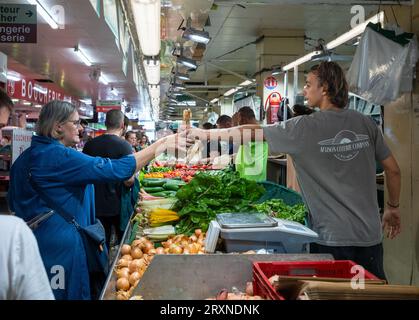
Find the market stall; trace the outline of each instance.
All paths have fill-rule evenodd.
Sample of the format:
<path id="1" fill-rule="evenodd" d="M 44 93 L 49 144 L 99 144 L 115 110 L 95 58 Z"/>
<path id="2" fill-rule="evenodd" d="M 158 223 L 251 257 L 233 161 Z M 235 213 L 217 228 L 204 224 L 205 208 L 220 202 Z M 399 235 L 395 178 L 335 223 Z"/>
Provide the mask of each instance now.
<path id="1" fill-rule="evenodd" d="M 159 296 L 172 299 L 210 298 L 221 288 L 216 288 L 224 282 L 242 288 L 251 278 L 251 262 L 262 256 L 255 253 L 263 253 L 263 260 L 273 261 L 303 259 L 303 260 L 330 259 L 331 256 L 316 257 L 308 253 L 308 244 L 317 238 L 317 234 L 304 226 L 306 210 L 300 196 L 296 193 L 281 186 L 269 182 L 259 183 L 240 178 L 238 174 L 228 168 L 224 170 L 212 170 L 212 166 L 202 165 L 189 166 L 180 164 L 169 166 L 158 162 L 151 165 L 148 172 L 140 175 L 141 189 L 135 212 L 125 232 L 123 239 L 102 294 L 102 299 L 127 299 L 137 296 L 151 299 Z M 220 269 L 225 269 L 227 265 L 238 265 L 239 272 L 227 282 L 220 278 L 215 279 L 216 273 L 212 276 L 212 285 L 198 295 L 191 289 L 186 290 L 182 296 L 175 292 L 170 293 L 170 297 L 160 292 L 151 292 L 146 286 L 158 288 L 151 283 L 159 278 L 156 274 L 163 272 L 161 268 L 168 269 L 172 263 L 182 264 L 177 269 L 187 270 L 191 266 L 220 264 Z M 208 277 L 200 266 L 202 273 L 193 271 L 197 280 L 207 282 Z M 215 272 L 215 268 L 211 267 L 207 272 Z M 174 287 L 181 288 L 177 283 Z"/>

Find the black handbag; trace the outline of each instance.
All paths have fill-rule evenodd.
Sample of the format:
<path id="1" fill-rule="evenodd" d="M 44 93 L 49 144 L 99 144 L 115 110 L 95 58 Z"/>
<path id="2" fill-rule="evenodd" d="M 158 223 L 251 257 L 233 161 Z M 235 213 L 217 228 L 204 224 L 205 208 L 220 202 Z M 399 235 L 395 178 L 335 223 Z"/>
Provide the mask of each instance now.
<path id="1" fill-rule="evenodd" d="M 30 171 L 29 176 L 29 180 L 32 187 L 52 210 L 48 213 L 39 215 L 27 223 L 31 223 L 30 227 L 34 229 L 44 220 L 53 214 L 54 212 L 58 214 L 69 223 L 73 224 L 81 236 L 85 249 L 89 273 L 93 273 L 107 275 L 109 271 L 109 262 L 108 251 L 105 242 L 105 231 L 101 222 L 97 219 L 95 219 L 95 223 L 85 227 L 80 226 L 73 215 L 69 214 L 62 208 L 57 207 L 52 199 L 41 190 L 33 180 Z"/>

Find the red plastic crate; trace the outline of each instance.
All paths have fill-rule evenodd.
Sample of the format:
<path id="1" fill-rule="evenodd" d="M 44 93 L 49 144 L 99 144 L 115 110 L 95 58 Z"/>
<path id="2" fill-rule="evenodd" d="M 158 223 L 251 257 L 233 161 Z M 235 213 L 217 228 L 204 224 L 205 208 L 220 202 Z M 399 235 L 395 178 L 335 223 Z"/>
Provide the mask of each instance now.
<path id="1" fill-rule="evenodd" d="M 341 278 L 350 279 L 355 275 L 351 273 L 351 268 L 357 264 L 350 260 L 333 260 L 329 261 L 298 261 L 276 262 L 253 262 L 253 286 L 254 294 L 270 300 L 285 300 L 285 298 L 276 291 L 269 282 L 269 278 L 274 275 L 305 277 L 310 277 L 315 276 L 318 278 Z M 365 271 L 365 279 L 374 280 L 380 280 L 375 276 L 366 270 Z"/>

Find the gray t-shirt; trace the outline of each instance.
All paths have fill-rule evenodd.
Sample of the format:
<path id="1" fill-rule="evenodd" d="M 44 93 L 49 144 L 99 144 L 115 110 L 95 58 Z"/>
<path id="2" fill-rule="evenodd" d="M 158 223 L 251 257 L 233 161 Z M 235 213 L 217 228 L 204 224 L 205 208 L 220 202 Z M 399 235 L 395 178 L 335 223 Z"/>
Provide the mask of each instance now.
<path id="1" fill-rule="evenodd" d="M 376 191 L 376 162 L 386 159 L 391 153 L 384 140 L 381 132 L 372 119 L 354 110 L 344 110 L 336 111 L 328 110 L 315 113 L 311 115 L 293 118 L 285 122 L 285 128 L 280 124 L 271 125 L 263 128 L 265 138 L 268 142 L 271 150 L 275 153 L 281 152 L 290 154 L 294 160 L 298 181 L 304 198 L 310 213 L 309 219 L 313 230 L 319 234 L 318 244 L 333 246 L 372 246 L 382 242 L 382 233 Z"/>

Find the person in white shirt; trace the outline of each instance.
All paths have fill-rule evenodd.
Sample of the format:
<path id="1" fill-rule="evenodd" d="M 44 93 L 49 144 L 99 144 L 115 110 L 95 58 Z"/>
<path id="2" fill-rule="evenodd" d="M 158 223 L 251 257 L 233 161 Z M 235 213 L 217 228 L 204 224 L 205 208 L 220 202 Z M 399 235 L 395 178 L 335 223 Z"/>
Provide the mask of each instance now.
<path id="1" fill-rule="evenodd" d="M 22 219 L 14 216 L 4 215 L 0 215 L 0 300 L 55 300 L 51 287 L 38 247 L 37 242 L 31 230 Z"/>

